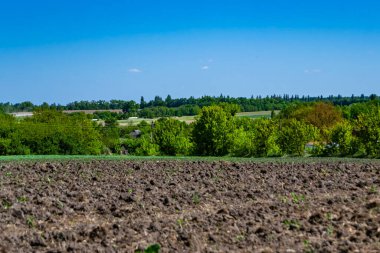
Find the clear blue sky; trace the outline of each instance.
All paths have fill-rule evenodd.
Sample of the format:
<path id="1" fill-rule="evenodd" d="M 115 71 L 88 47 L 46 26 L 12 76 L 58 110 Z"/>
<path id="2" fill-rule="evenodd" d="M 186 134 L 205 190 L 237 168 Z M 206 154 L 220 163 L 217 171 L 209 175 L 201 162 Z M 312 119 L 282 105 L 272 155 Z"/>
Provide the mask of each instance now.
<path id="1" fill-rule="evenodd" d="M 323 95 L 380 94 L 380 1 L 370 0 L 355 1 L 321 0 L 316 1 L 252 0 L 171 1 L 143 0 L 53 0 L 14 0 L 0 2 L 0 102 L 19 102 L 27 100 L 37 103 L 48 102 L 66 103 L 76 100 L 139 99 L 141 95 L 150 100 L 156 95 L 178 97 L 210 95 L 250 96 L 274 94 Z"/>

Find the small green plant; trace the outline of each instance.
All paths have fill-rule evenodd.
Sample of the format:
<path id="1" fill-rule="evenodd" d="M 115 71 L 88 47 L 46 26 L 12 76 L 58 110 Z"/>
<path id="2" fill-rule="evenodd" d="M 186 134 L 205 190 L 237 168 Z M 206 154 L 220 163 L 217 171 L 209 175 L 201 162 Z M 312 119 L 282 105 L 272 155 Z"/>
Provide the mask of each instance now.
<path id="1" fill-rule="evenodd" d="M 331 225 L 330 224 L 327 228 L 327 234 L 330 236 L 332 236 L 334 232 L 334 227 Z"/>
<path id="2" fill-rule="evenodd" d="M 369 190 L 369 192 L 373 194 L 377 194 L 378 193 L 378 189 L 377 189 L 376 185 L 372 185 Z"/>
<path id="3" fill-rule="evenodd" d="M 34 228 L 35 226 L 35 220 L 33 216 L 27 216 L 26 222 L 27 224 L 30 228 Z"/>
<path id="4" fill-rule="evenodd" d="M 155 244 L 151 245 L 144 250 L 136 250 L 135 253 L 158 253 L 160 252 L 160 248 L 161 248 L 159 244 Z"/>
<path id="5" fill-rule="evenodd" d="M 333 217 L 331 213 L 329 212 L 325 214 L 326 219 L 330 221 L 332 221 Z"/>
<path id="6" fill-rule="evenodd" d="M 11 172 L 7 172 L 6 171 L 5 176 L 10 177 L 12 176 L 12 173 Z"/>
<path id="7" fill-rule="evenodd" d="M 236 236 L 236 240 L 240 242 L 245 240 L 245 236 L 242 234 Z"/>
<path id="8" fill-rule="evenodd" d="M 48 184 L 51 184 L 51 180 L 52 181 L 50 177 L 48 175 L 47 177 L 46 175 L 45 180 Z"/>
<path id="9" fill-rule="evenodd" d="M 129 194 L 132 194 L 133 193 L 133 189 L 129 188 L 128 191 Z"/>
<path id="10" fill-rule="evenodd" d="M 63 209 L 64 208 L 64 204 L 58 199 L 56 201 L 56 207 L 60 209 Z"/>
<path id="11" fill-rule="evenodd" d="M 21 203 L 25 203 L 28 202 L 29 198 L 28 200 L 28 197 L 24 196 L 21 196 L 17 198 L 17 201 Z"/>
<path id="12" fill-rule="evenodd" d="M 182 230 L 183 226 L 186 222 L 186 220 L 182 219 L 177 219 L 177 223 Z"/>
<path id="13" fill-rule="evenodd" d="M 4 200 L 3 199 L 2 204 L 3 209 L 7 210 L 8 209 L 12 206 L 12 204 L 6 200 Z"/>
<path id="14" fill-rule="evenodd" d="M 300 225 L 299 221 L 295 220 L 284 220 L 283 223 L 285 227 L 289 230 L 295 230 L 293 229 L 299 230 L 301 227 L 301 223 Z"/>
<path id="15" fill-rule="evenodd" d="M 291 195 L 292 201 L 295 204 L 299 204 L 305 201 L 305 196 L 303 195 L 299 195 L 293 192 L 289 195 Z"/>
<path id="16" fill-rule="evenodd" d="M 198 193 L 197 192 L 193 194 L 192 198 L 192 202 L 195 204 L 199 204 L 200 202 L 200 197 Z"/>
<path id="17" fill-rule="evenodd" d="M 324 177 L 330 176 L 329 175 L 329 174 L 327 170 L 323 168 L 324 169 L 322 169 L 320 174 Z"/>
<path id="18" fill-rule="evenodd" d="M 306 253 L 310 253 L 314 252 L 314 250 L 312 246 L 311 245 L 309 240 L 304 240 L 303 242 L 304 248 L 304 252 Z"/>

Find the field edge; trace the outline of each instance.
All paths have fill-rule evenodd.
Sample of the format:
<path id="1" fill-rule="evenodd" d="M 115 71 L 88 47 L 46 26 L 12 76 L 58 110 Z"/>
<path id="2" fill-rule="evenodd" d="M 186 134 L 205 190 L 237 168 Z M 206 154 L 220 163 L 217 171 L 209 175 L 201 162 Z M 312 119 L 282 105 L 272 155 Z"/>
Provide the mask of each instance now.
<path id="1" fill-rule="evenodd" d="M 227 156 L 223 157 L 188 156 L 141 156 L 119 155 L 24 155 L 22 156 L 0 156 L 0 163 L 15 162 L 50 162 L 73 161 L 131 161 L 141 162 L 146 161 L 188 161 L 217 162 L 219 161 L 245 163 L 318 163 L 322 162 L 329 163 L 380 163 L 380 159 L 356 158 L 323 157 L 291 157 L 259 158 L 251 158 L 231 157 Z"/>

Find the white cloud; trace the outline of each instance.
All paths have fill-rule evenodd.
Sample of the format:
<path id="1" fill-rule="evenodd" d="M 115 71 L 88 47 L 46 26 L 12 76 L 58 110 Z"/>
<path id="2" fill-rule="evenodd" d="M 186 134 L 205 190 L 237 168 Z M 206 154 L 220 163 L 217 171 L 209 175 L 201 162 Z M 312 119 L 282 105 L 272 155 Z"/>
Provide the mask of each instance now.
<path id="1" fill-rule="evenodd" d="M 307 74 L 317 74 L 322 72 L 322 70 L 320 69 L 308 69 L 304 70 L 304 73 Z"/>
<path id="2" fill-rule="evenodd" d="M 128 72 L 133 73 L 140 73 L 143 71 L 137 68 L 132 68 L 128 70 Z"/>
<path id="3" fill-rule="evenodd" d="M 203 70 L 208 70 L 209 68 L 210 67 L 206 65 L 201 68 Z"/>

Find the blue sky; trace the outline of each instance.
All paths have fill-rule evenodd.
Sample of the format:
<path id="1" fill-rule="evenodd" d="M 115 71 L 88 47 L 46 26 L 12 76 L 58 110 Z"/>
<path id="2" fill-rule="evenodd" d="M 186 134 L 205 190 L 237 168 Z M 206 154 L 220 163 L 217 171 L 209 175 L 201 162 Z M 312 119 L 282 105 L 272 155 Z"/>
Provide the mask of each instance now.
<path id="1" fill-rule="evenodd" d="M 380 94 L 380 5 L 379 1 L 324 1 L 286 1 L 274 0 L 262 1 L 196 0 L 190 1 L 104 0 L 58 1 L 44 0 L 28 1 L 0 1 L 0 102 L 18 102 L 27 100 L 37 103 L 48 102 L 66 103 L 76 100 L 139 99 L 141 95 L 150 100 L 156 95 L 178 97 L 210 95 L 250 96 L 278 94 L 323 95 Z"/>

